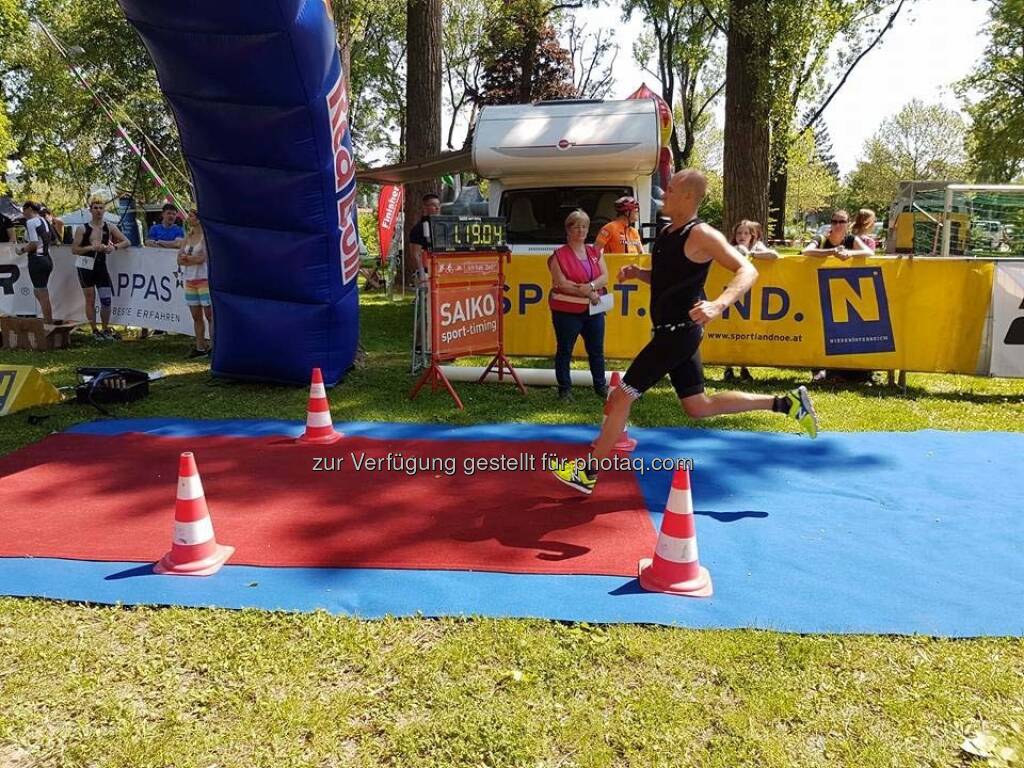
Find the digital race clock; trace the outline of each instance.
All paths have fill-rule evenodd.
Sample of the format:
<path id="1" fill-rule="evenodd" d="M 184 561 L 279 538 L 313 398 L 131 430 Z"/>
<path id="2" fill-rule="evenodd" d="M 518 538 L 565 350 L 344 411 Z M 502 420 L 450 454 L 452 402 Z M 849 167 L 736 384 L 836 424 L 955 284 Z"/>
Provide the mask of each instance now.
<path id="1" fill-rule="evenodd" d="M 432 251 L 437 252 L 482 251 L 503 251 L 508 250 L 505 219 L 499 217 L 446 216 L 429 216 L 429 239 Z"/>

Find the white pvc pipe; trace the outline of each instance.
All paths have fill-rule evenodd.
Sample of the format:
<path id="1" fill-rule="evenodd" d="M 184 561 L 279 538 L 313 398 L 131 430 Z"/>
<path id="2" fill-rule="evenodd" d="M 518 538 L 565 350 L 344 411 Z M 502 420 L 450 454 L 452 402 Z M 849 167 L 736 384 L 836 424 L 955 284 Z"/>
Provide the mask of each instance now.
<path id="1" fill-rule="evenodd" d="M 944 212 L 942 232 L 942 237 L 941 256 L 948 259 L 951 239 L 951 215 L 954 189 L 952 185 L 946 188 L 944 207 Z"/>
<path id="2" fill-rule="evenodd" d="M 949 184 L 946 189 L 958 191 L 1001 191 L 1020 192 L 1024 191 L 1024 185 L 1016 184 Z"/>
<path id="3" fill-rule="evenodd" d="M 554 369 L 516 368 L 516 372 L 525 386 L 557 386 Z M 477 382 L 485 370 L 484 366 L 440 366 L 447 378 L 453 382 Z M 575 386 L 592 386 L 593 381 L 589 370 L 570 369 L 571 382 Z M 488 376 L 484 383 L 498 382 L 497 374 L 493 370 Z M 506 373 L 502 382 L 514 383 L 512 378 Z M 610 383 L 611 372 L 606 372 L 605 377 L 606 383 Z"/>

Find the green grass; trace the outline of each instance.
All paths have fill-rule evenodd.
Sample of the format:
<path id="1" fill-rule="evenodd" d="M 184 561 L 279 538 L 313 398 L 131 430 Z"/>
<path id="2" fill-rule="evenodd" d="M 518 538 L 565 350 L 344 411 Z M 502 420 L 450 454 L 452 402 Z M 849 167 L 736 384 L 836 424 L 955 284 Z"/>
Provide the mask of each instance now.
<path id="1" fill-rule="evenodd" d="M 961 766 L 966 758 L 959 748 L 966 735 L 982 729 L 1024 754 L 1024 743 L 1011 729 L 1024 723 L 1024 642 L 1020 639 L 951 640 L 848 636 L 800 636 L 758 631 L 699 631 L 631 626 L 596 627 L 536 621 L 475 619 L 361 621 L 331 615 L 216 610 L 102 607 L 20 599 L 0 599 L 0 768 L 39 766 L 155 767 L 272 766 Z M 363 301 L 363 336 L 368 362 L 330 392 L 333 418 L 469 424 L 492 421 L 595 423 L 602 404 L 584 391 L 567 407 L 549 389 L 531 389 L 524 398 L 509 386 L 456 384 L 467 410 L 459 413 L 445 394 L 426 392 L 410 403 L 407 333 L 411 307 L 368 296 Z M 105 346 L 77 337 L 74 349 L 46 355 L 0 351 L 2 362 L 36 364 L 57 385 L 72 385 L 78 365 L 123 365 L 167 372 L 143 402 L 111 408 L 116 416 L 303 418 L 306 389 L 229 384 L 211 380 L 206 362 L 186 361 L 188 340 L 169 336 Z M 909 374 L 907 394 L 886 387 L 819 389 L 815 396 L 825 430 L 1024 429 L 1024 382 Z M 0 454 L 78 422 L 99 417 L 90 407 L 64 403 L 20 413 L 0 420 Z M 633 413 L 636 425 L 688 425 L 667 385 L 645 396 Z M 766 413 L 706 421 L 698 426 L 759 430 L 792 429 L 777 417 Z M 755 368 L 756 391 L 777 391 L 807 380 L 806 372 Z M 710 367 L 709 377 L 717 388 L 722 369 Z"/>

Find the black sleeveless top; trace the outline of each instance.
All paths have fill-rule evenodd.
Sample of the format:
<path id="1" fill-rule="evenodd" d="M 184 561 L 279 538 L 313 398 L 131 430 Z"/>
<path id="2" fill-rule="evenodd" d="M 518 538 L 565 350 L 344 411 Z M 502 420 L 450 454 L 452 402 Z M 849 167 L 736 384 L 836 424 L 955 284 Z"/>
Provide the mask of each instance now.
<path id="1" fill-rule="evenodd" d="M 91 251 L 90 254 L 95 260 L 95 266 L 105 264 L 106 251 Z M 101 235 L 101 245 L 107 245 L 110 241 L 110 230 L 108 225 L 105 221 L 102 226 Z M 91 223 L 87 222 L 83 225 L 84 229 L 83 245 L 87 247 L 90 243 L 92 228 Z"/>
<path id="2" fill-rule="evenodd" d="M 656 238 L 652 253 L 651 292 L 651 320 L 655 326 L 690 322 L 689 312 L 703 296 L 704 286 L 711 262 L 700 264 L 692 261 L 685 256 L 685 245 L 691 231 L 701 221 L 695 218 L 677 230 L 664 229 Z"/>

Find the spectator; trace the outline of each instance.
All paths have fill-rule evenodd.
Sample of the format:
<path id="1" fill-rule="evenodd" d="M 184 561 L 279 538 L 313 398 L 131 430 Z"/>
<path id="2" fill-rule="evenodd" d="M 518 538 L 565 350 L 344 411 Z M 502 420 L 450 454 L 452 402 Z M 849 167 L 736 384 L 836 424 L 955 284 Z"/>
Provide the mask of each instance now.
<path id="1" fill-rule="evenodd" d="M 878 245 L 874 235 L 874 228 L 876 221 L 876 215 L 874 211 L 870 209 L 859 209 L 852 228 L 852 234 L 857 237 L 863 242 L 865 246 L 871 250 L 873 255 Z"/>
<path id="2" fill-rule="evenodd" d="M 183 228 L 177 222 L 177 209 L 172 203 L 165 203 L 162 209 L 160 222 L 151 226 L 143 245 L 148 247 L 171 248 L 179 249 L 182 245 L 185 235 Z M 149 334 L 149 329 L 143 327 L 140 331 L 140 339 L 146 339 Z M 152 335 L 162 335 L 163 331 L 155 330 Z"/>
<path id="3" fill-rule="evenodd" d="M 780 256 L 776 251 L 767 247 L 762 240 L 763 231 L 759 222 L 748 220 L 741 220 L 733 229 L 731 243 L 740 253 L 749 258 L 768 259 L 776 259 Z M 753 378 L 748 368 L 744 366 L 740 368 L 739 379 L 745 381 L 752 382 Z M 724 373 L 723 380 L 729 382 L 734 381 L 736 376 L 732 366 L 726 366 Z"/>
<path id="4" fill-rule="evenodd" d="M 776 259 L 780 256 L 775 250 L 768 248 L 762 240 L 763 230 L 759 222 L 748 220 L 741 220 L 734 228 L 731 242 L 741 254 L 752 258 L 769 259 Z"/>
<path id="5" fill-rule="evenodd" d="M 424 353 L 424 340 L 427 336 L 429 308 L 429 291 L 427 270 L 423 262 L 423 251 L 431 246 L 426 236 L 427 220 L 429 216 L 439 215 L 441 210 L 440 196 L 429 192 L 421 198 L 421 218 L 413 226 L 409 234 L 409 253 L 416 266 L 417 275 L 414 314 L 414 353 L 417 358 Z"/>
<path id="6" fill-rule="evenodd" d="M 181 226 L 177 222 L 177 209 L 173 204 L 168 203 L 163 206 L 161 216 L 161 222 L 153 225 L 149 229 L 144 245 L 148 247 L 154 247 L 180 249 L 186 234 Z"/>
<path id="7" fill-rule="evenodd" d="M 48 291 L 48 281 L 53 269 L 53 263 L 49 252 L 52 236 L 46 221 L 41 215 L 41 206 L 33 201 L 26 201 L 23 206 L 23 214 L 25 218 L 26 245 L 18 249 L 18 253 L 26 253 L 28 257 L 28 268 L 35 295 L 42 311 L 44 324 L 53 325 L 52 307 Z"/>
<path id="8" fill-rule="evenodd" d="M 837 210 L 832 214 L 830 230 L 825 235 L 815 236 L 803 251 L 804 255 L 824 257 L 835 256 L 844 261 L 856 256 L 873 256 L 873 250 L 868 248 L 861 239 L 854 234 L 848 232 L 849 222 L 849 214 L 844 210 Z"/>
<path id="9" fill-rule="evenodd" d="M 428 217 L 439 215 L 441 210 L 441 200 L 437 194 L 429 193 L 422 197 L 421 218 L 414 225 L 410 232 L 409 237 L 410 246 L 409 251 L 416 265 L 419 282 L 424 282 L 427 277 L 427 272 L 422 259 L 422 252 L 430 246 L 429 242 L 426 237 L 425 232 Z"/>
<path id="10" fill-rule="evenodd" d="M 40 210 L 41 216 L 46 222 L 51 235 L 51 239 L 50 244 L 55 246 L 63 243 L 64 230 L 65 226 L 63 221 L 59 218 L 54 216 L 50 210 L 45 205 L 41 205 Z"/>
<path id="11" fill-rule="evenodd" d="M 870 247 L 857 233 L 858 228 L 863 232 L 873 227 L 875 219 L 873 211 L 864 208 L 858 214 L 854 230 L 848 233 L 849 215 L 845 210 L 837 210 L 832 217 L 830 230 L 826 235 L 814 238 L 802 252 L 807 255 L 820 256 L 835 255 L 843 261 L 855 256 L 874 256 L 874 239 L 869 237 Z M 815 371 L 811 381 L 818 383 L 871 383 L 873 376 L 873 371 L 837 369 Z"/>
<path id="12" fill-rule="evenodd" d="M 590 223 L 589 215 L 577 209 L 568 215 L 565 224 L 567 242 L 556 250 L 547 260 L 553 283 L 549 301 L 557 344 L 555 360 L 555 368 L 559 399 L 572 399 L 570 361 L 577 338 L 582 334 L 588 356 L 594 391 L 603 399 L 607 396 L 603 348 L 605 325 L 604 311 L 591 313 L 590 307 L 601 303 L 601 297 L 607 293 L 608 271 L 603 255 L 596 247 L 585 243 Z"/>
<path id="13" fill-rule="evenodd" d="M 192 358 L 210 354 L 213 334 L 213 314 L 208 282 L 208 258 L 202 225 L 197 211 L 193 209 L 188 214 L 188 231 L 179 250 L 177 260 L 183 267 L 184 275 L 185 298 L 194 322 L 196 343 L 187 357 Z M 207 341 L 207 327 L 209 331 L 210 344 Z"/>
<path id="14" fill-rule="evenodd" d="M 634 254 L 638 255 L 643 253 L 643 247 L 640 234 L 635 226 L 639 217 L 639 205 L 633 197 L 624 196 L 617 199 L 614 204 L 617 216 L 600 230 L 595 240 L 594 246 L 604 254 Z"/>
<path id="15" fill-rule="evenodd" d="M 112 299 L 112 284 L 106 261 L 107 255 L 118 249 L 127 249 L 131 244 L 118 227 L 103 220 L 106 207 L 102 200 L 92 199 L 89 205 L 91 221 L 76 229 L 72 244 L 72 253 L 79 257 L 76 261 L 78 278 L 85 298 L 85 312 L 95 339 L 105 341 L 119 340 L 121 335 L 109 329 Z M 95 302 L 99 295 L 102 331 L 97 328 Z"/>

